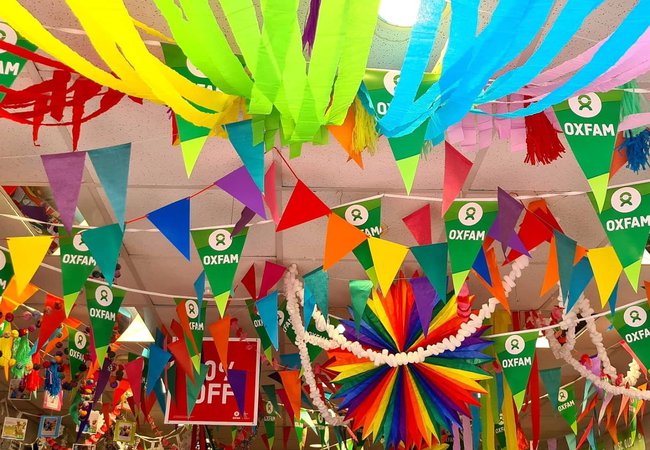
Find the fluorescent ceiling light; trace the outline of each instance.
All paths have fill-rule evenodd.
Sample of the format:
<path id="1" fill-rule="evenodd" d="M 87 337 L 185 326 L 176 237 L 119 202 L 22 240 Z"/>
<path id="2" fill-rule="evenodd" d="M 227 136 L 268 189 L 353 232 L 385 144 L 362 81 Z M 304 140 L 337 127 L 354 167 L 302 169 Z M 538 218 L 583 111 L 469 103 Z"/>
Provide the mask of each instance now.
<path id="1" fill-rule="evenodd" d="M 138 313 L 133 320 L 124 332 L 120 336 L 117 341 L 120 342 L 126 342 L 149 343 L 155 342 L 155 341 L 149 330 L 143 320 Z"/>
<path id="2" fill-rule="evenodd" d="M 412 27 L 417 20 L 420 4 L 420 0 L 381 0 L 379 8 L 379 17 L 388 24 L 401 27 Z"/>

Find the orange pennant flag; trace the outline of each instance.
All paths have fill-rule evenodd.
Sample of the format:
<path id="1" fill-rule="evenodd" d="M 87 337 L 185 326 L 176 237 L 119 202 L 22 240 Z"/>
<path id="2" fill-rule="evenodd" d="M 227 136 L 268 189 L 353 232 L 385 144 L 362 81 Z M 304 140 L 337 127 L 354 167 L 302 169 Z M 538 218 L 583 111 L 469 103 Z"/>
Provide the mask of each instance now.
<path id="1" fill-rule="evenodd" d="M 222 367 L 227 374 L 228 366 L 228 357 L 229 337 L 231 321 L 230 315 L 226 315 L 210 325 L 209 330 L 214 340 L 214 344 L 216 348 Z"/>
<path id="2" fill-rule="evenodd" d="M 29 236 L 27 237 L 16 237 L 8 238 L 7 241 L 12 263 L 14 268 L 14 275 L 16 283 L 16 289 L 17 293 L 22 293 L 32 279 L 50 247 L 53 239 L 53 236 Z"/>
<path id="3" fill-rule="evenodd" d="M 348 161 L 353 160 L 359 167 L 363 169 L 363 164 L 361 152 L 354 149 L 353 140 L 353 132 L 355 124 L 354 111 L 353 107 L 351 106 L 348 111 L 344 121 L 341 125 L 329 125 L 328 128 L 330 132 L 339 143 L 348 155 Z"/>
<path id="4" fill-rule="evenodd" d="M 300 371 L 292 371 L 286 370 L 278 372 L 281 378 L 283 386 L 294 414 L 294 419 L 298 421 L 300 417 L 301 395 Z"/>
<path id="5" fill-rule="evenodd" d="M 2 296 L 2 300 L 0 302 L 0 312 L 2 313 L 3 321 L 7 313 L 11 313 L 17 309 L 16 308 L 24 303 L 36 293 L 39 289 L 35 286 L 29 283 L 19 292 L 17 286 L 16 277 L 12 278 Z"/>
<path id="6" fill-rule="evenodd" d="M 551 237 L 547 266 L 543 283 L 540 294 L 540 296 L 544 296 L 549 290 L 559 282 L 559 271 L 557 257 L 557 249 L 554 237 Z M 588 251 L 584 246 L 577 245 L 574 260 L 574 265 L 587 255 Z"/>
<path id="7" fill-rule="evenodd" d="M 335 264 L 367 239 L 367 235 L 365 233 L 349 223 L 344 219 L 334 213 L 330 213 L 328 219 L 323 266 L 323 270 L 327 270 Z"/>

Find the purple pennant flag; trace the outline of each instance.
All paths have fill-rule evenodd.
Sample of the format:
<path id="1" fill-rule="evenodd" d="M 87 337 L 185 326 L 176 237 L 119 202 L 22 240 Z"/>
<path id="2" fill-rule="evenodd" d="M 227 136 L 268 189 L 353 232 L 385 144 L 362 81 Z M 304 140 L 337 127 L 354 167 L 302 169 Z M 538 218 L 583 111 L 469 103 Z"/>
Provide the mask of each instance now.
<path id="1" fill-rule="evenodd" d="M 60 217 L 61 221 L 69 232 L 71 232 L 80 191 L 86 156 L 85 152 L 72 152 L 59 154 L 41 155 L 42 161 Z"/>
<path id="2" fill-rule="evenodd" d="M 244 370 L 229 369 L 228 372 L 228 380 L 230 384 L 238 406 L 240 413 L 243 413 L 245 406 L 246 394 L 247 372 Z"/>
<path id="3" fill-rule="evenodd" d="M 417 278 L 412 278 L 410 281 L 414 297 L 419 318 L 425 337 L 428 335 L 428 331 L 433 309 L 440 299 L 427 277 L 419 277 Z"/>
<path id="4" fill-rule="evenodd" d="M 496 221 L 498 224 L 499 240 L 502 244 L 502 250 L 505 252 L 510 242 L 512 235 L 516 234 L 514 229 L 524 208 L 522 204 L 511 196 L 504 190 L 499 187 L 498 190 L 498 212 Z"/>
<path id="5" fill-rule="evenodd" d="M 249 172 L 243 166 L 218 180 L 215 185 L 219 187 L 263 218 L 266 219 L 266 215 L 262 193 L 255 183 Z"/>
<path id="6" fill-rule="evenodd" d="M 255 212 L 247 206 L 245 206 L 241 213 L 241 215 L 239 219 L 236 223 L 231 233 L 231 236 L 237 236 L 244 228 L 255 216 Z"/>

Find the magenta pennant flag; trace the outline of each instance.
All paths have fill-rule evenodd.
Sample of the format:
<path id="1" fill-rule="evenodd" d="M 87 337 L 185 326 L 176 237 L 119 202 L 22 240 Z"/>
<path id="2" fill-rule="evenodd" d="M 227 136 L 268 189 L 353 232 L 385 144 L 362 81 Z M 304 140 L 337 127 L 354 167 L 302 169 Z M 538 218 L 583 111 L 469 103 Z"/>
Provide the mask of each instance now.
<path id="1" fill-rule="evenodd" d="M 135 405 L 140 405 L 143 378 L 144 358 L 139 356 L 138 358 L 125 364 L 124 365 L 124 370 L 126 373 L 133 395 Z"/>
<path id="2" fill-rule="evenodd" d="M 251 209 L 249 207 L 245 206 L 241 213 L 240 217 L 234 226 L 231 235 L 236 237 L 254 217 L 256 213 Z"/>
<path id="3" fill-rule="evenodd" d="M 216 181 L 215 185 L 225 191 L 244 205 L 248 207 L 261 217 L 266 219 L 266 214 L 262 194 L 244 165 Z"/>
<path id="4" fill-rule="evenodd" d="M 86 152 L 71 152 L 59 154 L 41 155 L 43 165 L 48 178 L 52 193 L 61 221 L 67 230 L 71 232 L 78 200 L 84 169 Z"/>
<path id="5" fill-rule="evenodd" d="M 187 260 L 190 260 L 190 198 L 184 198 L 149 213 L 147 217 L 171 243 L 177 249 L 184 255 Z"/>
<path id="6" fill-rule="evenodd" d="M 420 246 L 424 245 L 428 245 L 432 243 L 431 220 L 431 211 L 430 204 L 426 204 L 426 205 L 410 214 L 402 219 L 416 241 Z"/>
<path id="7" fill-rule="evenodd" d="M 285 267 L 271 262 L 266 260 L 263 273 L 260 289 L 259 297 L 263 297 L 267 295 L 268 291 L 280 280 L 286 271 Z"/>
<path id="8" fill-rule="evenodd" d="M 460 192 L 467 177 L 472 167 L 473 163 L 465 157 L 455 148 L 447 142 L 445 142 L 445 161 L 444 174 L 443 197 L 441 216 L 444 216 L 448 209 Z"/>
<path id="9" fill-rule="evenodd" d="M 420 277 L 416 278 L 411 278 L 410 283 L 412 288 L 418 314 L 425 337 L 428 335 L 428 331 L 432 316 L 433 309 L 440 299 L 427 277 Z"/>
<path id="10" fill-rule="evenodd" d="M 238 406 L 240 412 L 244 412 L 246 401 L 246 394 L 247 372 L 244 370 L 228 369 L 228 380 L 230 384 Z"/>

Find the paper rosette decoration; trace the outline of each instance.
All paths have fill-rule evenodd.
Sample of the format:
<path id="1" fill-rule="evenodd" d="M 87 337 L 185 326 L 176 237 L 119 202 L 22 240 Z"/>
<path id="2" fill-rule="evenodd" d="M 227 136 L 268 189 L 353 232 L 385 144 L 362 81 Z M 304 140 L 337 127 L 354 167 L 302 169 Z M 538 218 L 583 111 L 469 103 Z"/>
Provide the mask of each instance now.
<path id="1" fill-rule="evenodd" d="M 372 362 L 358 358 L 350 352 L 343 350 L 330 351 L 329 356 L 335 360 L 327 367 L 339 374 L 333 381 L 341 386 L 335 397 L 342 400 L 339 409 L 347 409 L 346 418 L 351 419 L 353 431 L 363 428 L 363 438 L 372 434 L 375 441 L 383 437 L 385 448 L 398 448 L 401 444 L 407 448 L 424 448 L 439 442 L 442 428 L 450 431 L 453 423 L 460 426 L 461 415 L 470 416 L 469 405 L 479 405 L 475 394 L 486 392 L 478 382 L 491 377 L 478 366 L 492 360 L 481 351 L 491 344 L 482 339 L 483 328 L 464 340 L 456 350 L 445 352 L 435 357 L 426 358 L 424 362 L 392 367 L 385 365 L 377 366 Z M 423 334 L 409 281 L 401 280 L 394 284 L 385 298 L 374 296 L 368 302 L 364 312 L 358 340 L 365 348 L 377 351 L 387 350 L 391 353 L 410 352 L 435 344 L 456 333 L 466 319 L 458 318 L 455 297 L 445 305 L 439 304 L 434 310 L 427 337 Z M 346 329 L 345 336 L 350 341 L 357 340 L 355 325 L 352 321 L 342 321 Z"/>

